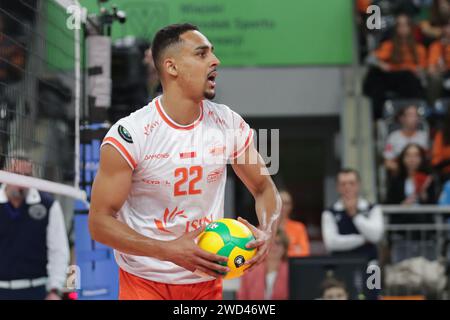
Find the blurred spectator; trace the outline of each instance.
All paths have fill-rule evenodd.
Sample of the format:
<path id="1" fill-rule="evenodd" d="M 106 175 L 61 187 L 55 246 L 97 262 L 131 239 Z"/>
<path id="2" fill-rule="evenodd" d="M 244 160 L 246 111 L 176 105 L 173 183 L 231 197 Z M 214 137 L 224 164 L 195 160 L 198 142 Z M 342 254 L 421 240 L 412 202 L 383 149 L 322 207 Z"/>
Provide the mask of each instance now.
<path id="1" fill-rule="evenodd" d="M 330 253 L 334 256 L 349 257 L 357 257 L 364 258 L 368 264 L 377 264 L 378 257 L 377 246 L 383 234 L 384 228 L 382 211 L 378 206 L 370 203 L 365 199 L 360 196 L 360 180 L 359 173 L 353 169 L 342 169 L 337 176 L 337 189 L 340 199 L 330 208 L 324 211 L 322 215 L 322 233 L 325 246 Z M 377 299 L 379 290 L 370 290 L 366 287 L 363 289 L 367 299 Z"/>
<path id="2" fill-rule="evenodd" d="M 443 26 L 447 24 L 447 22 L 450 18 L 450 0 L 433 0 L 429 19 L 424 20 L 420 22 L 420 28 L 421 32 L 424 37 L 424 42 L 428 44 L 429 43 L 440 38 L 443 33 Z"/>
<path id="3" fill-rule="evenodd" d="M 1 11 L 0 14 L 0 83 L 4 84 L 8 84 L 16 82 L 22 79 L 23 75 L 23 71 L 25 67 L 25 52 L 24 47 L 19 45 L 17 38 L 14 41 L 12 38 L 13 35 L 7 25 L 4 17 Z M 0 92 L 4 88 L 0 87 Z"/>
<path id="4" fill-rule="evenodd" d="M 241 283 L 239 291 L 237 293 L 237 300 L 288 300 L 288 286 L 289 280 L 288 271 L 287 252 L 289 241 L 285 233 L 280 229 L 279 229 L 273 245 L 270 250 L 265 262 L 260 264 L 244 275 L 241 279 Z"/>
<path id="5" fill-rule="evenodd" d="M 431 164 L 437 171 L 442 182 L 443 181 L 447 181 L 450 177 L 450 112 L 447 112 L 446 117 L 443 124 L 443 128 L 437 132 L 433 140 Z"/>
<path id="6" fill-rule="evenodd" d="M 7 185 L 3 184 L 0 189 L 0 300 L 18 299 L 23 300 L 59 300 L 61 296 L 61 290 L 65 284 L 69 253 L 68 243 L 63 214 L 59 202 L 53 199 L 48 195 L 32 188 L 28 189 L 19 186 Z M 17 151 L 6 168 L 11 172 L 28 176 L 32 175 L 32 165 L 24 151 Z"/>
<path id="7" fill-rule="evenodd" d="M 429 173 L 425 150 L 420 145 L 413 143 L 407 145 L 401 153 L 398 159 L 398 164 L 399 170 L 398 174 L 390 179 L 388 188 L 387 199 L 386 203 L 393 204 L 401 204 L 405 205 L 420 204 L 430 204 L 435 203 L 435 187 L 433 178 Z"/>
<path id="8" fill-rule="evenodd" d="M 342 169 L 337 176 L 337 191 L 341 198 L 330 208 L 324 211 L 322 215 L 322 233 L 325 245 L 328 251 L 332 253 L 338 253 L 363 255 L 370 260 L 377 259 L 376 243 L 380 240 L 383 233 L 383 223 L 382 212 L 378 206 L 371 204 L 360 196 L 360 179 L 359 174 L 356 170 L 350 169 Z"/>
<path id="9" fill-rule="evenodd" d="M 356 23 L 358 30 L 358 37 L 359 61 L 363 61 L 366 56 L 368 52 L 368 40 L 367 40 L 369 32 L 368 28 L 366 27 L 367 17 L 368 17 L 367 10 L 371 4 L 373 0 L 356 0 L 355 3 L 355 11 Z"/>
<path id="10" fill-rule="evenodd" d="M 6 160 L 4 156 L 7 152 L 10 139 L 9 133 L 11 124 L 13 122 L 18 98 L 23 94 L 18 86 L 19 86 L 24 75 L 25 61 L 25 46 L 21 45 L 13 27 L 11 25 L 11 19 L 7 20 L 3 12 L 0 11 L 0 156 L 0 167 L 3 167 Z"/>
<path id="11" fill-rule="evenodd" d="M 162 93 L 162 89 L 158 73 L 156 70 L 151 49 L 151 45 L 148 49 L 146 49 L 143 61 L 144 64 L 147 68 L 147 89 L 149 96 L 149 101 L 156 97 Z"/>
<path id="12" fill-rule="evenodd" d="M 363 85 L 363 90 L 364 94 L 371 98 L 374 116 L 376 118 L 382 117 L 382 106 L 387 97 L 404 98 L 424 98 L 424 91 L 420 79 L 427 64 L 426 57 L 426 50 L 424 46 L 416 42 L 412 31 L 413 27 L 411 19 L 406 15 L 401 14 L 396 19 L 395 33 L 392 40 L 387 40 L 382 43 L 379 48 L 368 57 L 367 62 L 373 66 L 369 70 Z"/>
<path id="13" fill-rule="evenodd" d="M 416 105 L 411 105 L 401 110 L 398 115 L 397 118 L 401 126 L 401 128 L 390 133 L 385 144 L 384 153 L 385 167 L 392 173 L 396 173 L 398 170 L 398 164 L 396 159 L 408 143 L 416 143 L 424 148 L 428 151 L 428 132 L 419 129 L 419 121 L 420 119 Z"/>
<path id="14" fill-rule="evenodd" d="M 349 295 L 347 291 L 346 287 L 344 283 L 332 277 L 328 277 L 322 282 L 321 287 L 321 299 L 324 300 L 347 300 L 349 299 Z"/>
<path id="15" fill-rule="evenodd" d="M 281 217 L 279 225 L 279 228 L 283 230 L 286 234 L 289 240 L 288 255 L 290 257 L 294 257 L 309 256 L 310 252 L 310 248 L 308 236 L 307 231 L 303 223 L 290 219 L 292 213 L 293 207 L 293 201 L 291 196 L 289 192 L 285 190 L 281 190 L 280 195 L 282 202 Z"/>
<path id="16" fill-rule="evenodd" d="M 429 76 L 430 74 L 428 87 L 429 95 L 429 100 L 432 102 L 441 97 L 450 97 L 450 18 L 443 28 L 443 34 L 441 39 L 433 42 L 429 47 L 428 68 Z"/>

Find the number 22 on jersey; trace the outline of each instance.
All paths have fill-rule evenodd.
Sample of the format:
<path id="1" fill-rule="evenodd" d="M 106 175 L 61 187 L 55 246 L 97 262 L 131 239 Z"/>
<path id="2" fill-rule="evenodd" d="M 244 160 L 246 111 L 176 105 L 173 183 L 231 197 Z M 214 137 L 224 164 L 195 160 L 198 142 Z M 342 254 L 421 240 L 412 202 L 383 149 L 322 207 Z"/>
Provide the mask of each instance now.
<path id="1" fill-rule="evenodd" d="M 203 170 L 201 166 L 193 166 L 188 168 L 186 167 L 182 167 L 176 168 L 174 172 L 175 178 L 178 178 L 174 185 L 174 196 L 192 195 L 201 194 L 203 190 L 196 188 L 196 184 L 202 179 L 203 174 Z M 188 184 L 188 186 L 185 185 Z"/>

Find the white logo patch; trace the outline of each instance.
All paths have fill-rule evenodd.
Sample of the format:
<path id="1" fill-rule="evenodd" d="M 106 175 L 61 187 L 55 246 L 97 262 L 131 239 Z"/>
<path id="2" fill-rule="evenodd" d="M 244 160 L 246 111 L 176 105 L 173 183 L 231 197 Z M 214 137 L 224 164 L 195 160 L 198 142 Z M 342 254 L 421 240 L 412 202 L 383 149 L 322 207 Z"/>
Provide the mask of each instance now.
<path id="1" fill-rule="evenodd" d="M 35 204 L 37 205 L 30 206 L 28 210 L 30 217 L 36 220 L 41 220 L 46 217 L 47 213 L 47 210 L 45 206 L 41 204 Z"/>

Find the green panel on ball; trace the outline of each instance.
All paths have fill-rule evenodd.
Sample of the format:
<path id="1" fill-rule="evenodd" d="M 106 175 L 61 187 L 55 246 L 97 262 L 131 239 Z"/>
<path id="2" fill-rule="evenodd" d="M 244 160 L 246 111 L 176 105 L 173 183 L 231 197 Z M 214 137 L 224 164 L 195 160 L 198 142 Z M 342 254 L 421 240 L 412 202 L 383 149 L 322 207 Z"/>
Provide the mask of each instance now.
<path id="1" fill-rule="evenodd" d="M 250 249 L 246 248 L 246 244 L 249 242 L 254 240 L 255 238 L 252 236 L 250 236 L 245 238 L 241 238 L 233 237 L 232 239 L 232 243 L 233 241 L 234 245 L 244 250 L 250 251 L 255 249 Z"/>
<path id="2" fill-rule="evenodd" d="M 221 222 L 212 222 L 206 227 L 205 231 L 213 232 L 218 233 L 221 237 L 224 243 L 231 241 L 231 238 L 229 230 L 226 224 L 225 224 Z"/>

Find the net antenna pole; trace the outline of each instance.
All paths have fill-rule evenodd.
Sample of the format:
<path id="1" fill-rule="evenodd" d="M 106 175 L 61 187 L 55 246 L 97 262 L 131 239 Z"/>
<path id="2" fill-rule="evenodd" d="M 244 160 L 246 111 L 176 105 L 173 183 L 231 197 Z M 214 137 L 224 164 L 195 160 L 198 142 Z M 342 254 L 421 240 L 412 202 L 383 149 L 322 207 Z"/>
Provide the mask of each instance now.
<path id="1" fill-rule="evenodd" d="M 75 108 L 75 155 L 74 159 L 75 163 L 74 166 L 75 170 L 74 185 L 75 188 L 79 189 L 80 183 L 80 121 L 81 99 L 81 39 L 80 41 L 81 23 L 85 22 L 86 14 L 82 14 L 80 18 L 80 25 L 74 28 L 74 38 L 75 44 L 74 48 L 75 66 Z M 73 0 L 75 5 L 77 5 L 80 9 L 80 13 L 85 12 L 77 0 Z"/>

